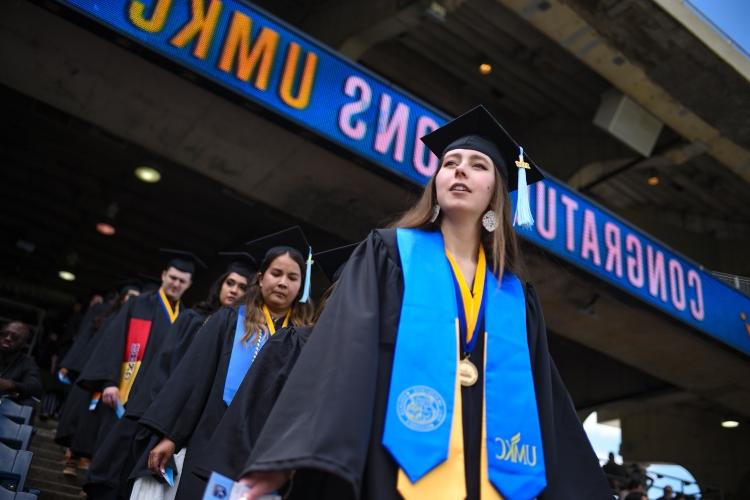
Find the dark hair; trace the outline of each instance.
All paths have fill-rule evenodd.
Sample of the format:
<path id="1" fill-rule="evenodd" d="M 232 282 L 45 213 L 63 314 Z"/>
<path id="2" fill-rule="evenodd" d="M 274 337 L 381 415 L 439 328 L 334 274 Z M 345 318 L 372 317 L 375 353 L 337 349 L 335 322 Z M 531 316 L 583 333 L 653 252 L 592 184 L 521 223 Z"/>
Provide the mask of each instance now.
<path id="1" fill-rule="evenodd" d="M 229 270 L 222 274 L 211 286 L 207 298 L 193 306 L 194 310 L 203 315 L 208 315 L 212 314 L 222 307 L 220 299 L 221 290 L 224 283 L 231 273 L 236 273 L 246 278 L 248 282 L 248 286 L 250 286 L 254 276 L 250 275 L 246 275 L 233 270 Z"/>
<path id="2" fill-rule="evenodd" d="M 257 278 L 250 287 L 246 295 L 245 306 L 245 333 L 242 339 L 245 343 L 259 332 L 267 330 L 262 310 L 264 302 L 259 284 L 260 278 L 268 269 L 275 259 L 283 255 L 287 255 L 298 264 L 300 271 L 301 285 L 298 293 L 291 305 L 290 325 L 299 326 L 309 326 L 312 320 L 313 312 L 313 307 L 310 300 L 304 304 L 299 302 L 304 289 L 305 275 L 305 258 L 296 248 L 285 246 L 276 246 L 267 251 L 259 267 Z"/>
<path id="3" fill-rule="evenodd" d="M 635 491 L 628 493 L 628 494 L 625 498 L 625 500 L 643 500 L 643 497 L 647 495 L 644 492 L 640 491 Z"/>
<path id="4" fill-rule="evenodd" d="M 193 309 L 202 315 L 209 315 L 215 312 L 221 307 L 220 296 L 221 289 L 224 282 L 230 273 L 229 271 L 223 274 L 216 280 L 212 284 L 207 295 L 206 299 L 194 305 Z"/>
<path id="5" fill-rule="evenodd" d="M 642 486 L 642 482 L 636 479 L 630 479 L 626 488 L 630 490 L 638 488 Z"/>
<path id="6" fill-rule="evenodd" d="M 497 230 L 490 232 L 481 229 L 481 242 L 493 273 L 500 281 L 506 268 L 522 280 L 524 272 L 523 263 L 517 237 L 512 225 L 512 218 L 510 198 L 505 180 L 495 168 L 495 189 L 488 207 L 494 211 L 500 219 Z M 439 227 L 442 216 L 441 214 L 434 222 L 430 222 L 437 199 L 435 179 L 443 164 L 442 157 L 438 168 L 426 185 L 418 201 L 389 226 L 394 227 L 415 228 L 427 230 L 434 230 Z"/>
<path id="7" fill-rule="evenodd" d="M 129 290 L 125 290 L 117 295 L 115 299 L 109 307 L 102 313 L 93 319 L 92 324 L 91 332 L 96 333 L 101 327 L 106 319 L 116 314 L 128 298 L 128 294 Z"/>

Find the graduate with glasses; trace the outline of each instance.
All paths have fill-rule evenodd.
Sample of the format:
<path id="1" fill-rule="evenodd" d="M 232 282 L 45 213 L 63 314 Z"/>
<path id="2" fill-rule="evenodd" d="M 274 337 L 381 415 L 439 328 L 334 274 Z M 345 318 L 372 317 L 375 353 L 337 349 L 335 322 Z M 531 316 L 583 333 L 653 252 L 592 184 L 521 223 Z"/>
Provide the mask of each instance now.
<path id="1" fill-rule="evenodd" d="M 242 482 L 251 488 L 242 495 L 253 500 L 276 490 L 287 498 L 395 500 L 528 499 L 611 499 L 609 488 L 549 353 L 541 306 L 532 285 L 523 281 L 522 258 L 512 225 L 531 226 L 528 185 L 543 178 L 541 171 L 485 108 L 478 106 L 421 139 L 440 160 L 419 201 L 389 229 L 374 231 L 354 252 L 264 426 L 243 473 Z M 509 191 L 517 190 L 517 210 L 512 214 Z"/>

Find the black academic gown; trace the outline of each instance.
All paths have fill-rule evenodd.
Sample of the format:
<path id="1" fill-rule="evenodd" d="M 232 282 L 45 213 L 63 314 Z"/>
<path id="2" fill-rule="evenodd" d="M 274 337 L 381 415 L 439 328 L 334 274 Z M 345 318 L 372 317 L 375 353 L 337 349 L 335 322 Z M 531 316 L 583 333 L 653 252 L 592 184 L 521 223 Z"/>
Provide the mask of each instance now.
<path id="1" fill-rule="evenodd" d="M 395 233 L 393 229 L 375 231 L 359 246 L 350 259 L 326 307 L 267 421 L 243 472 L 297 469 L 290 498 L 393 500 L 401 498 L 396 489 L 397 465 L 382 444 L 382 439 L 396 338 L 403 296 L 403 279 Z M 548 487 L 538 498 L 545 500 L 611 499 L 611 493 L 568 394 L 548 353 L 545 327 L 537 296 L 532 286 L 526 285 L 527 330 L 544 450 Z M 481 397 L 475 395 L 482 383 L 481 378 L 473 388 L 462 388 L 468 499 L 478 498 L 481 427 Z M 475 346 L 475 352 L 483 352 L 482 344 Z M 480 371 L 484 363 L 475 360 Z"/>
<path id="2" fill-rule="evenodd" d="M 89 405 L 92 395 L 91 391 L 85 389 L 74 383 L 71 387 L 61 410 L 55 437 L 55 443 L 72 449 L 75 455 L 91 458 L 96 437 L 100 424 L 99 417 L 90 416 Z M 81 322 L 81 330 L 76 337 L 73 345 L 64 358 L 60 365 L 68 370 L 68 377 L 71 381 L 75 382 L 85 366 L 101 337 L 95 333 L 103 331 L 114 316 L 111 316 L 103 321 L 98 329 L 93 322 L 99 315 L 104 314 L 111 305 L 107 304 L 98 304 L 91 307 Z M 89 319 L 89 313 L 93 310 L 94 317 Z M 72 446 L 75 441 L 77 446 Z"/>
<path id="3" fill-rule="evenodd" d="M 141 295 L 129 300 L 101 333 L 102 337 L 93 353 L 92 357 L 76 382 L 87 390 L 100 391 L 107 387 L 118 386 L 129 325 L 132 319 L 146 320 L 151 322 L 149 335 L 139 370 L 129 394 L 129 399 L 138 397 L 139 390 L 148 390 L 147 384 L 140 384 L 140 371 L 147 369 L 157 356 L 166 334 L 172 324 L 162 304 L 157 291 Z M 129 449 L 137 431 L 137 421 L 130 418 L 118 419 L 105 433 L 100 427 L 96 447 L 87 476 L 84 489 L 91 499 L 114 499 L 128 496 L 127 477 L 134 461 Z M 101 401 L 96 411 L 108 412 Z"/>
<path id="4" fill-rule="evenodd" d="M 139 373 L 143 387 L 148 389 L 139 391 L 135 400 L 131 399 L 128 403 L 126 418 L 139 420 L 156 398 L 187 351 L 195 336 L 207 319 L 207 315 L 194 309 L 188 309 L 182 312 L 171 328 L 154 363 L 150 364 L 145 372 Z M 144 428 L 140 428 L 132 443 L 130 452 L 135 461 L 135 469 L 139 468 L 139 457 L 148 456 L 148 452 L 155 443 L 150 432 L 143 432 Z"/>
<path id="5" fill-rule="evenodd" d="M 137 420 L 145 413 L 172 373 L 186 352 L 198 330 L 202 327 L 208 316 L 193 309 L 187 309 L 180 312 L 179 316 L 167 333 L 163 342 L 151 363 L 140 369 L 138 376 L 138 389 L 128 400 L 126 417 Z"/>
<path id="6" fill-rule="evenodd" d="M 238 309 L 234 307 L 221 309 L 210 317 L 197 334 L 181 361 L 149 408 L 140 419 L 140 424 L 151 431 L 148 445 L 133 471 L 131 478 L 143 477 L 151 474 L 147 467 L 148 453 L 164 435 L 176 443 L 176 449 L 187 448 L 182 474 L 176 496 L 180 500 L 202 498 L 204 484 L 198 477 L 191 473 L 195 459 L 211 446 L 210 441 L 211 435 L 227 410 L 227 406 L 223 399 L 224 387 L 234 340 Z M 138 438 L 146 438 L 141 432 Z"/>
<path id="7" fill-rule="evenodd" d="M 68 376 L 71 380 L 75 380 L 81 372 L 88 359 L 91 351 L 90 342 L 93 338 L 93 334 L 97 329 L 94 324 L 96 319 L 107 312 L 112 305 L 108 303 L 96 304 L 88 308 L 81 321 L 79 330 L 75 337 L 71 347 L 62 359 L 59 366 L 68 370 Z"/>
<path id="8" fill-rule="evenodd" d="M 215 471 L 225 476 L 237 479 L 242 470 L 275 402 L 313 328 L 291 326 L 279 331 L 269 339 L 259 354 L 239 388 L 231 404 L 209 439 L 210 445 L 195 458 L 192 472 L 205 480 Z"/>

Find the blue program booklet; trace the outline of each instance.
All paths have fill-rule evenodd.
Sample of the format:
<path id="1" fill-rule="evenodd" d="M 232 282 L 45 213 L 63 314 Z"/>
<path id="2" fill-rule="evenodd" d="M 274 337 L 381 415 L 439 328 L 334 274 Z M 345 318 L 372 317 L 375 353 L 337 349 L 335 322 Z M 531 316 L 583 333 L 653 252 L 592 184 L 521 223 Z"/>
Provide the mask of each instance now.
<path id="1" fill-rule="evenodd" d="M 71 381 L 66 374 L 62 373 L 63 372 L 58 371 L 58 380 L 62 383 L 66 385 L 71 385 Z"/>
<path id="2" fill-rule="evenodd" d="M 174 487 L 174 472 L 172 468 L 168 467 L 161 472 L 161 475 L 164 480 L 169 486 L 170 487 Z"/>
<path id="3" fill-rule="evenodd" d="M 121 419 L 124 415 L 126 410 L 125 409 L 121 402 L 118 399 L 115 409 L 115 413 L 118 419 Z"/>
<path id="4" fill-rule="evenodd" d="M 249 489 L 246 485 L 235 482 L 231 479 L 215 472 L 212 472 L 203 496 L 203 500 L 237 500 Z M 281 496 L 275 493 L 271 493 L 261 497 L 261 500 L 281 500 Z"/>

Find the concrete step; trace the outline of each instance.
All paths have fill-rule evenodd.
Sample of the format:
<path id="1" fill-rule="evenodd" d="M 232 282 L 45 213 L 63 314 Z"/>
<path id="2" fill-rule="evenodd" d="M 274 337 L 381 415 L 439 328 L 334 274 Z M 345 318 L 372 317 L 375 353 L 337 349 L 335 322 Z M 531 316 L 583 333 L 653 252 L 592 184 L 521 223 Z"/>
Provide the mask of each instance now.
<path id="1" fill-rule="evenodd" d="M 57 482 L 53 479 L 48 481 L 38 477 L 30 477 L 27 481 L 27 488 L 35 488 L 40 490 L 73 495 L 79 495 L 81 488 L 74 483 L 73 484 L 69 484 Z"/>
<path id="2" fill-rule="evenodd" d="M 64 455 L 63 451 L 51 451 L 38 449 L 34 449 L 34 446 L 30 450 L 34 455 L 34 461 L 38 458 L 49 460 L 57 461 L 61 464 L 63 463 Z"/>
<path id="3" fill-rule="evenodd" d="M 55 491 L 42 491 L 38 497 L 38 500 L 83 500 L 87 497 L 81 494 L 77 494 L 73 495 Z"/>
<path id="4" fill-rule="evenodd" d="M 31 441 L 30 451 L 36 450 L 43 451 L 55 452 L 60 453 L 64 453 L 64 447 L 57 444 L 52 441 L 45 441 L 34 437 Z"/>
<path id="5" fill-rule="evenodd" d="M 38 480 L 57 483 L 61 486 L 78 488 L 78 482 L 76 478 L 64 475 L 61 467 L 49 468 L 36 464 L 33 460 L 29 473 L 29 481 L 34 481 Z"/>
<path id="6" fill-rule="evenodd" d="M 32 465 L 53 470 L 57 469 L 62 470 L 64 465 L 62 461 L 59 457 L 53 458 L 55 459 L 46 458 L 35 453 L 32 460 Z"/>
<path id="7" fill-rule="evenodd" d="M 53 440 L 56 434 L 56 428 L 43 428 L 35 427 L 35 436 L 37 436 L 44 439 L 48 439 Z"/>
<path id="8" fill-rule="evenodd" d="M 49 420 L 43 423 L 37 422 L 35 432 L 31 442 L 30 451 L 34 454 L 26 485 L 29 488 L 41 490 L 38 500 L 81 500 L 85 498 L 79 485 L 83 483 L 85 476 L 85 471 L 78 470 L 76 477 L 65 476 L 62 472 L 64 464 L 64 448 L 54 442 L 54 437 L 56 432 L 57 422 Z"/>

